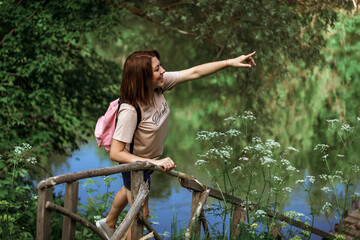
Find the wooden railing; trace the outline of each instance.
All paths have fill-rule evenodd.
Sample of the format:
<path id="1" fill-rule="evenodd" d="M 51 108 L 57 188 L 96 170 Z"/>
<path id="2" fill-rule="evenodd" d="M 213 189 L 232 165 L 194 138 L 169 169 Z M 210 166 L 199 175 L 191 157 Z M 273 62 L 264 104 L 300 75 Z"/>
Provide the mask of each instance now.
<path id="1" fill-rule="evenodd" d="M 87 220 L 77 215 L 78 195 L 79 184 L 78 180 L 101 176 L 106 176 L 122 172 L 131 171 L 131 190 L 133 204 L 125 218 L 115 232 L 111 239 L 124 239 L 131 226 L 131 238 L 136 240 L 141 239 L 146 239 L 153 236 L 156 239 L 161 239 L 159 235 L 142 215 L 142 205 L 148 193 L 148 188 L 144 185 L 142 170 L 147 169 L 153 169 L 164 173 L 162 168 L 147 162 L 134 162 L 136 163 L 122 164 L 117 166 L 94 169 L 61 175 L 53 177 L 40 181 L 37 186 L 38 190 L 37 228 L 36 237 L 37 240 L 50 240 L 51 211 L 55 211 L 64 214 L 62 230 L 62 240 L 68 240 L 75 239 L 75 227 L 76 221 L 82 223 L 84 227 L 90 228 L 93 231 L 102 239 L 108 239 L 94 225 Z M 191 217 L 185 233 L 185 239 L 190 239 L 192 233 L 198 236 L 200 240 L 201 224 L 206 235 L 209 236 L 209 233 L 203 208 L 206 201 L 209 196 L 235 205 L 231 226 L 231 232 L 239 236 L 240 232 L 238 225 L 240 221 L 245 221 L 245 215 L 244 201 L 240 199 L 212 188 L 205 186 L 193 177 L 184 173 L 172 170 L 165 174 L 179 178 L 182 187 L 192 190 Z M 280 214 L 268 211 L 267 215 L 269 218 L 287 222 L 287 223 L 302 229 L 309 231 L 326 239 L 334 239 L 335 236 Z M 61 183 L 66 183 L 64 207 L 52 203 L 52 187 Z M 144 225 L 149 230 L 150 234 L 144 237 L 143 232 Z M 256 205 L 252 204 L 250 209 L 257 209 Z"/>

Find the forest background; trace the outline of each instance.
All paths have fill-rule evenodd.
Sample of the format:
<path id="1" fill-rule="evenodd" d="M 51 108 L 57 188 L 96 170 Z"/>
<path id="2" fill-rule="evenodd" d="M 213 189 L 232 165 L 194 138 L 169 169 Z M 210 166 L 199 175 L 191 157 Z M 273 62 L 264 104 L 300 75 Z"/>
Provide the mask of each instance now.
<path id="1" fill-rule="evenodd" d="M 0 147 L 2 174 L 0 180 L 5 187 L 0 190 L 1 209 L 10 215 L 27 208 L 14 203 L 25 201 L 35 188 L 31 181 L 37 179 L 36 172 L 45 168 L 49 154 L 56 152 L 69 155 L 92 135 L 96 120 L 104 113 L 110 101 L 118 97 L 124 60 L 131 52 L 141 49 L 158 49 L 165 70 L 178 70 L 213 60 L 221 60 L 256 51 L 256 69 L 227 69 L 202 80 L 184 84 L 167 96 L 170 106 L 176 106 L 177 111 L 172 116 L 173 122 L 185 122 L 180 128 L 197 130 L 214 128 L 214 124 L 229 116 L 248 110 L 255 112 L 260 131 L 286 145 L 301 146 L 305 153 L 301 158 L 308 165 L 313 165 L 306 153 L 320 137 L 326 135 L 327 119 L 359 119 L 360 81 L 360 40 L 360 19 L 357 1 L 300 1 L 214 1 L 91 1 L 87 0 L 77 1 L 0 1 L 0 103 Z M 172 150 L 172 155 L 183 154 L 192 159 L 197 158 L 188 150 L 194 136 L 185 134 L 180 137 L 171 134 L 169 141 L 176 138 L 180 147 Z M 27 211 L 30 221 L 17 222 L 14 227 L 25 227 L 31 236 L 34 232 L 35 209 Z M 16 165 L 31 155 L 34 164 L 14 175 Z M 30 144 L 31 150 L 24 155 L 15 156 L 17 148 L 25 143 Z M 27 188 L 22 192 L 14 192 L 14 185 Z"/>

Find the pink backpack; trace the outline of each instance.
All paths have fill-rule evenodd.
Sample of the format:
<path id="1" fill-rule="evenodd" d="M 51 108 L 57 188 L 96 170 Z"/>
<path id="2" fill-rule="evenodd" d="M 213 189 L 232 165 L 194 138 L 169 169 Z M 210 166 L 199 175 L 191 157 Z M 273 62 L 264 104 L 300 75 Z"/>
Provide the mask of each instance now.
<path id="1" fill-rule="evenodd" d="M 117 112 L 119 111 L 120 107 L 120 105 L 124 102 L 119 98 L 111 102 L 105 114 L 106 115 L 101 116 L 98 120 L 95 127 L 95 136 L 97 140 L 97 143 L 99 147 L 104 147 L 107 152 L 109 152 L 111 144 L 115 130 L 117 119 Z M 136 130 L 141 120 L 141 114 L 140 109 L 137 105 L 135 108 L 137 112 L 137 123 Z M 130 151 L 132 154 L 134 142 L 134 137 L 133 140 L 130 146 Z"/>
<path id="2" fill-rule="evenodd" d="M 95 131 L 95 136 L 97 140 L 97 143 L 99 147 L 103 147 L 105 148 L 107 152 L 109 152 L 112 140 L 116 125 L 117 114 L 119 107 L 120 107 L 119 102 L 120 99 L 115 99 L 117 100 L 112 101 L 109 106 L 105 114 L 99 118 L 96 124 Z"/>

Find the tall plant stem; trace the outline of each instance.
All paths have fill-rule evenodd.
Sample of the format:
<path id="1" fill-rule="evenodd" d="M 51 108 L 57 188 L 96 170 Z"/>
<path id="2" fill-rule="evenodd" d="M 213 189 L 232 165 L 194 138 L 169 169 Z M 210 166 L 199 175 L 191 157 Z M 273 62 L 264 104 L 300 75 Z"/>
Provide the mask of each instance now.
<path id="1" fill-rule="evenodd" d="M 344 145 L 346 149 L 347 151 L 348 149 L 347 147 L 346 144 L 343 139 L 339 133 L 338 131 L 337 133 Z"/>
<path id="2" fill-rule="evenodd" d="M 309 189 L 305 189 L 305 190 L 307 193 L 310 204 L 311 215 L 312 217 L 311 225 L 313 228 L 314 224 L 314 220 L 315 220 L 313 208 L 311 201 L 311 197 L 310 193 L 311 189 L 311 185 Z M 310 236 L 307 238 L 310 239 L 311 237 L 312 231 L 311 233 L 310 231 Z"/>
<path id="3" fill-rule="evenodd" d="M 261 203 L 262 197 L 265 191 L 266 187 L 266 183 L 265 178 L 266 178 L 265 173 L 262 168 L 262 174 L 264 182 L 262 191 L 261 192 L 258 202 L 258 206 L 259 204 L 261 207 Z"/>
<path id="4" fill-rule="evenodd" d="M 342 216 L 340 208 L 340 205 L 337 192 L 336 184 L 335 184 L 333 179 L 331 179 L 330 182 L 332 189 L 333 189 L 336 203 L 336 210 L 339 216 L 340 220 L 340 227 L 342 223 Z M 325 162 L 329 173 L 331 174 L 331 172 L 330 167 L 326 158 L 325 157 Z M 341 230 L 340 228 L 340 232 L 341 234 Z"/>

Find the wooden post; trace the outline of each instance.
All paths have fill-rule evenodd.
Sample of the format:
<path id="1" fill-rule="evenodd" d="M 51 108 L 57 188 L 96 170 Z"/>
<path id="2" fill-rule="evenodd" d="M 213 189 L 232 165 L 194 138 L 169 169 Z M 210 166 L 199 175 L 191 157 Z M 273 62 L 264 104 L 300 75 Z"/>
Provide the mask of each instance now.
<path id="1" fill-rule="evenodd" d="M 37 220 L 36 239 L 39 240 L 50 240 L 51 216 L 51 211 L 45 208 L 45 205 L 47 201 L 51 201 L 52 199 L 52 188 L 46 188 L 44 189 L 40 189 L 38 192 L 38 197 L 37 216 Z"/>
<path id="2" fill-rule="evenodd" d="M 141 171 L 131 171 L 131 201 L 133 204 L 138 194 L 140 187 L 141 184 L 144 184 L 143 173 L 142 169 Z M 133 223 L 131 227 L 131 238 L 132 240 L 136 240 L 140 239 L 143 235 L 143 229 L 144 227 L 141 221 L 139 221 L 137 217 Z M 143 213 L 143 208 L 141 207 L 139 211 L 139 212 Z"/>
<path id="3" fill-rule="evenodd" d="M 204 212 L 203 208 L 200 214 L 200 220 L 202 224 L 204 230 L 205 236 L 208 238 L 206 239 L 210 239 L 210 234 L 208 226 L 206 220 Z"/>
<path id="4" fill-rule="evenodd" d="M 195 191 L 193 191 L 192 195 L 191 212 L 190 217 L 190 221 L 194 215 L 199 202 L 200 196 L 201 196 L 201 192 Z M 201 223 L 198 221 L 194 227 L 195 235 L 200 236 L 201 228 Z M 190 224 L 190 222 L 188 223 Z"/>
<path id="5" fill-rule="evenodd" d="M 281 234 L 280 234 L 282 226 L 281 223 L 275 222 L 277 221 L 272 221 L 272 226 L 270 232 L 271 236 L 272 236 L 274 237 L 271 239 L 279 240 L 283 239 L 281 238 Z"/>
<path id="6" fill-rule="evenodd" d="M 196 221 L 200 216 L 202 209 L 205 204 L 210 192 L 210 188 L 201 193 L 199 192 L 193 192 L 193 199 L 192 203 L 191 210 L 192 213 L 191 218 L 186 229 L 185 238 L 187 240 L 189 240 L 191 236 L 191 231 L 193 228 L 194 223 L 195 225 L 194 229 L 195 229 L 194 235 L 196 239 L 200 238 L 201 225 L 201 221 Z"/>
<path id="7" fill-rule="evenodd" d="M 77 213 L 78 198 L 79 182 L 75 181 L 76 182 L 66 183 L 64 208 L 69 210 L 70 212 Z M 76 221 L 66 216 L 63 217 L 62 236 L 62 240 L 74 240 L 75 238 L 75 229 Z"/>
<path id="8" fill-rule="evenodd" d="M 241 228 L 237 227 L 240 222 L 245 222 L 246 218 L 246 212 L 242 206 L 236 206 L 234 210 L 231 225 L 231 233 L 232 239 L 238 239 L 241 233 Z"/>

